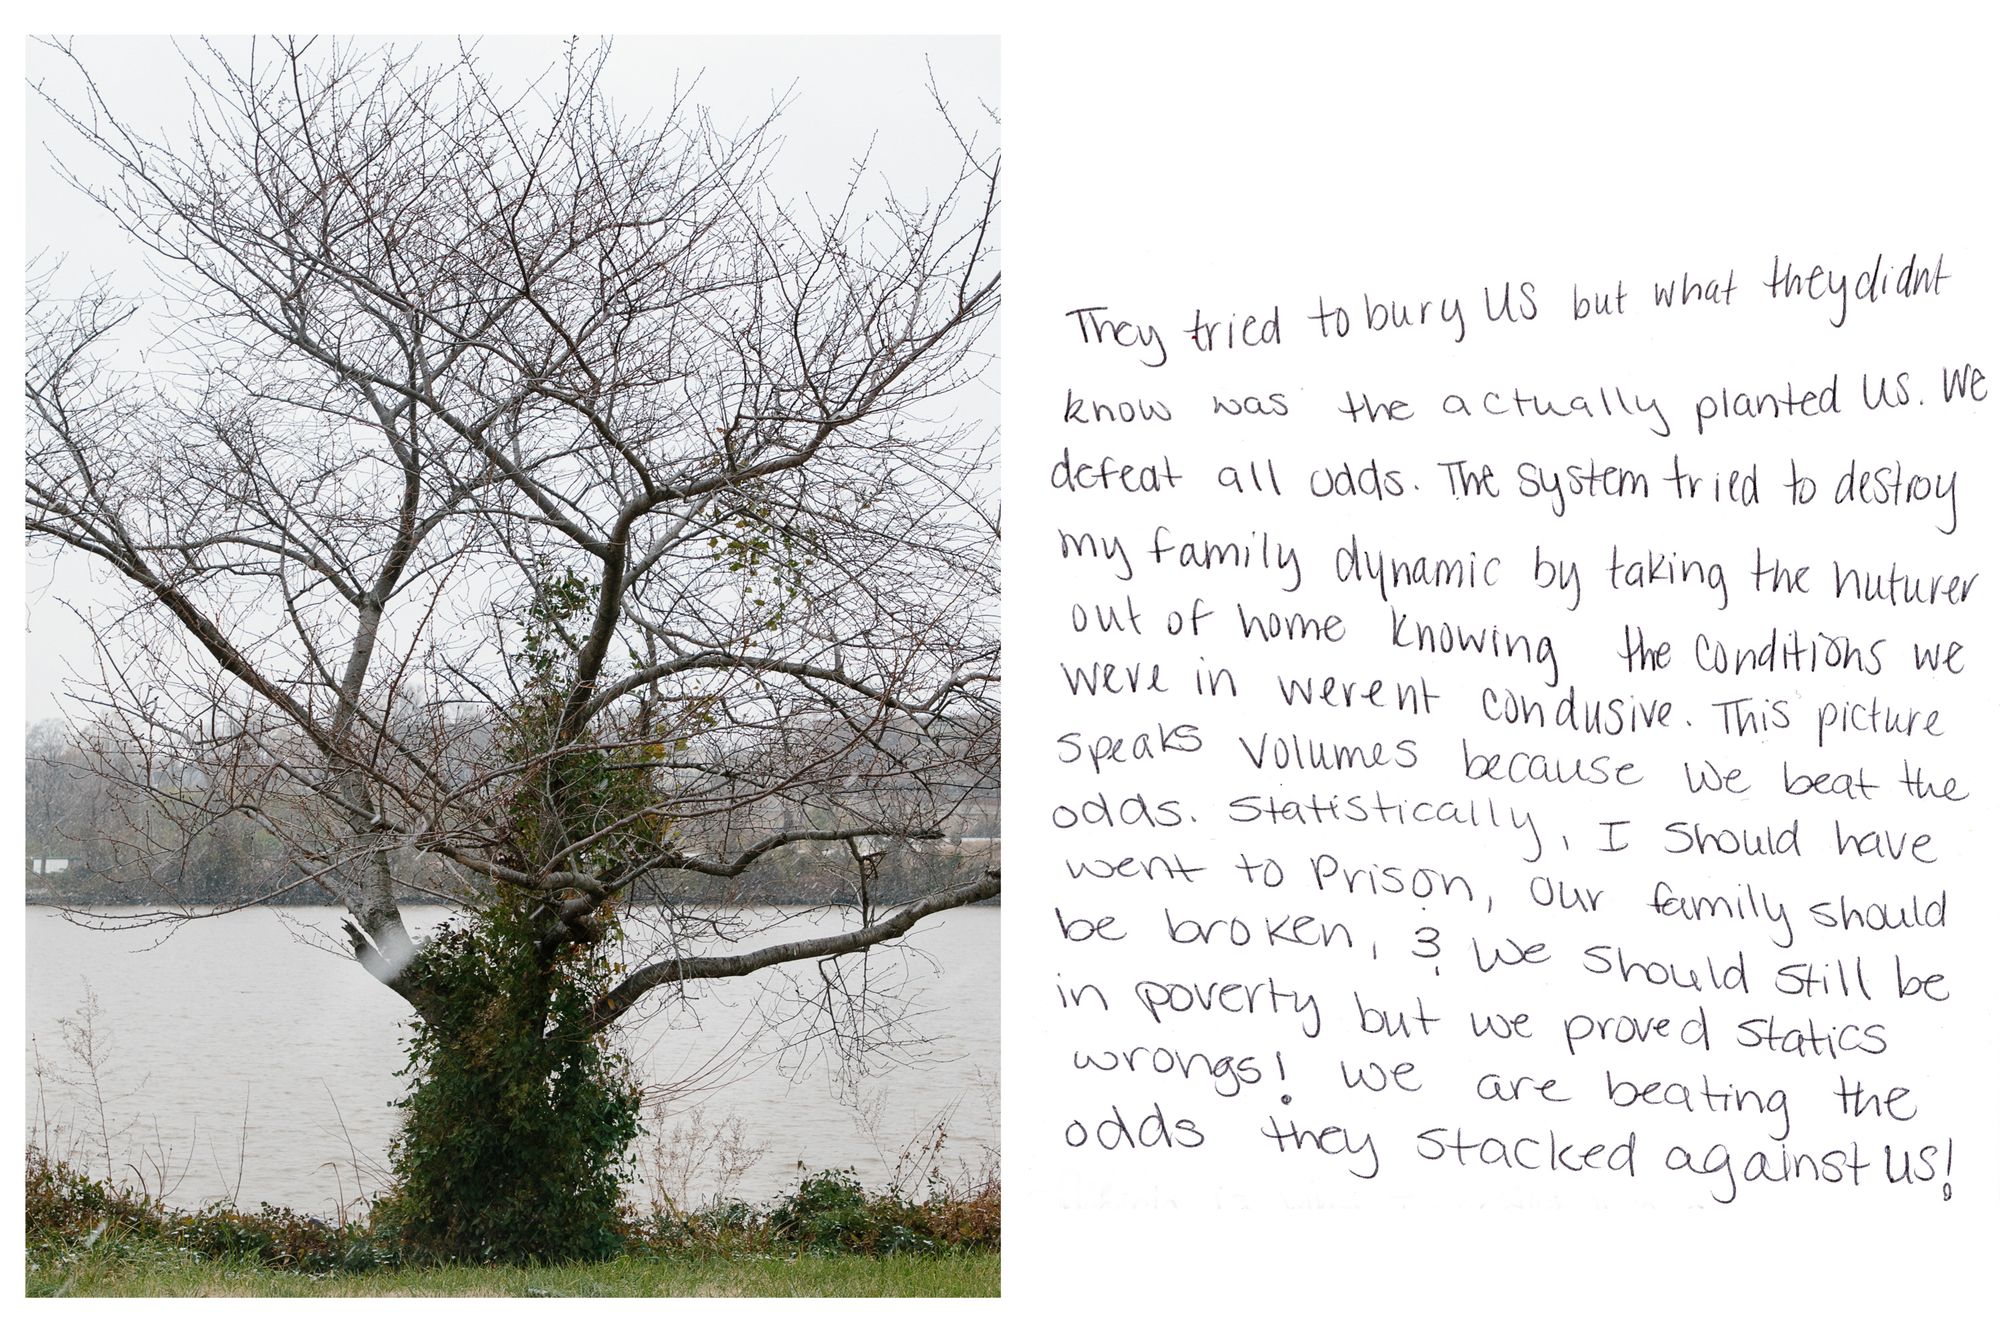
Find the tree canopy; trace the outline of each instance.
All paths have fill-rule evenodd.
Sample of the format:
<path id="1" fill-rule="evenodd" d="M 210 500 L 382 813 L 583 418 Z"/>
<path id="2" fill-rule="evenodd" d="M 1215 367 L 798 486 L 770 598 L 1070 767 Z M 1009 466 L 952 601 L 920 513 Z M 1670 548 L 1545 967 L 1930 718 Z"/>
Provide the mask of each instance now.
<path id="1" fill-rule="evenodd" d="M 771 185 L 782 104 L 761 122 L 727 131 L 681 92 L 644 117 L 615 108 L 602 86 L 608 51 L 572 47 L 529 89 L 503 89 L 469 48 L 448 59 L 298 40 L 188 53 L 190 114 L 174 134 L 142 132 L 78 61 L 81 96 L 49 101 L 90 152 L 60 169 L 151 255 L 151 290 L 65 289 L 59 266 L 31 269 L 27 369 L 27 530 L 115 571 L 131 599 L 102 629 L 104 672 L 87 699 L 94 762 L 146 796 L 142 835 L 167 847 L 246 820 L 295 884 L 315 885 L 348 910 L 352 950 L 377 978 L 426 1010 L 399 902 L 416 893 L 481 911 L 504 899 L 542 962 L 615 955 L 590 999 L 589 1024 L 608 1025 L 656 987 L 852 953 L 895 939 L 922 917 L 999 893 L 997 867 L 888 905 L 870 895 L 887 849 L 944 838 L 997 794 L 997 520 L 985 474 L 992 440 L 954 420 L 951 395 L 978 375 L 998 301 L 998 153 L 932 90 L 962 152 L 946 180 L 886 186 L 860 162 L 837 200 L 792 199 Z M 773 857 L 833 853 L 854 867 L 857 918 L 813 940 L 729 953 L 729 884 Z M 625 931 L 640 900 L 669 909 L 644 939 Z"/>

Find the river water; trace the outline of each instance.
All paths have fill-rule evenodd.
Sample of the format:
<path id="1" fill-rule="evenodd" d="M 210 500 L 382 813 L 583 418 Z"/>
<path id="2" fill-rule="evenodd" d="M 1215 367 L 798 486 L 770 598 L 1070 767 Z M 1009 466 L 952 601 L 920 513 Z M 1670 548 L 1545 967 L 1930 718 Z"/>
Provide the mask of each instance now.
<path id="1" fill-rule="evenodd" d="M 163 1180 L 180 1207 L 228 1197 L 247 1208 L 266 1201 L 328 1216 L 380 1186 L 397 1115 L 406 1006 L 340 949 L 337 909 L 253 909 L 186 925 L 174 933 L 89 930 L 46 908 L 28 908 L 27 1109 L 29 1140 L 51 1145 L 99 1176 L 110 1174 L 157 1190 Z M 849 1167 L 873 1187 L 934 1165 L 949 1180 L 978 1177 L 997 1156 L 999 1100 L 999 908 L 982 905 L 940 914 L 910 933 L 914 947 L 869 953 L 869 992 L 907 1001 L 901 1027 L 873 1034 L 892 1039 L 863 1073 L 823 1041 L 801 1040 L 826 992 L 812 964 L 705 986 L 685 1004 L 659 1007 L 617 1029 L 650 1090 L 647 1117 L 655 1132 L 640 1142 L 642 1199 L 653 1182 L 687 1203 L 721 1193 L 761 1201 L 788 1189 L 804 1170 Z M 760 936 L 739 948 L 845 928 L 835 916 L 757 909 Z M 443 909 L 405 908 L 413 934 L 443 921 Z M 911 1032 L 930 1039 L 921 1052 L 896 1039 Z"/>

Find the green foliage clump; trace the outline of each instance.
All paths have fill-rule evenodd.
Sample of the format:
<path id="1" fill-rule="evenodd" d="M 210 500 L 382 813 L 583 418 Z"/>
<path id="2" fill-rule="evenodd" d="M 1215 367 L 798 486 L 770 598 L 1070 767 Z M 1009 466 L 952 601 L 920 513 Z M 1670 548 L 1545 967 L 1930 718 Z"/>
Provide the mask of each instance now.
<path id="1" fill-rule="evenodd" d="M 60 1247 L 101 1227 L 115 1224 L 129 1228 L 151 1225 L 155 1215 L 142 1198 L 91 1179 L 68 1162 L 53 1160 L 31 1147 L 27 1154 L 25 1202 L 25 1238 L 31 1252 L 38 1247 Z"/>
<path id="2" fill-rule="evenodd" d="M 571 670 L 599 590 L 574 571 L 538 567 L 531 597 L 518 620 L 520 641 L 516 656 L 527 672 L 503 734 L 503 758 L 519 768 L 520 780 L 508 803 L 509 848 L 502 857 L 524 872 L 559 863 L 594 876 L 615 876 L 624 866 L 650 858 L 669 837 L 672 822 L 664 816 L 654 774 L 668 751 L 659 737 L 564 732 L 562 719 L 575 683 Z"/>
<path id="3" fill-rule="evenodd" d="M 100 1266 L 178 1256 L 199 1261 L 243 1261 L 274 1270 L 309 1273 L 362 1272 L 394 1262 L 394 1253 L 364 1224 L 330 1222 L 266 1204 L 253 1213 L 219 1202 L 192 1212 L 170 1209 L 141 1194 L 92 1179 L 72 1165 L 29 1150 L 25 1192 L 25 1237 L 30 1268 L 58 1272 L 86 1258 Z"/>
<path id="4" fill-rule="evenodd" d="M 908 1225 L 911 1208 L 892 1194 L 871 1199 L 851 1170 L 828 1170 L 806 1177 L 770 1215 L 775 1235 L 813 1253 L 851 1252 L 888 1253 L 922 1247 L 918 1234 Z"/>
<path id="5" fill-rule="evenodd" d="M 412 1261 L 553 1262 L 606 1259 L 622 1249 L 622 1190 L 631 1173 L 629 1147 L 640 1131 L 638 1092 L 626 1062 L 590 1024 L 592 1009 L 612 978 L 596 946 L 617 928 L 608 902 L 559 927 L 559 899 L 499 882 L 489 903 L 466 925 L 444 927 L 425 943 L 402 980 L 417 998 L 402 1128 L 390 1152 L 395 1182 L 374 1213 Z M 521 774 L 507 807 L 507 846 L 499 857 L 530 879 L 549 869 L 608 876 L 654 847 L 664 833 L 649 772 L 660 753 L 569 735 L 563 717 L 574 685 L 568 673 L 599 591 L 575 571 L 541 568 L 520 621 L 524 688 L 503 735 L 503 753 Z"/>
<path id="6" fill-rule="evenodd" d="M 390 1152 L 395 1183 L 374 1214 L 408 1258 L 421 1261 L 556 1262 L 607 1258 L 621 1251 L 621 1189 L 632 1173 L 628 1147 L 640 1131 L 638 1091 L 623 1057 L 589 1029 L 588 1018 L 603 964 L 566 945 L 561 956 L 543 957 L 530 912 L 505 900 L 469 928 L 443 928 L 418 954 L 412 979 L 425 1001 L 408 1045 L 413 1090 L 402 1102 L 404 1124 Z"/>
<path id="7" fill-rule="evenodd" d="M 682 1253 L 706 1256 L 759 1254 L 787 1251 L 806 1254 L 906 1255 L 997 1250 L 1000 1243 L 1000 1187 L 996 1177 L 969 1192 L 939 1192 L 924 1200 L 910 1199 L 894 1188 L 873 1193 L 864 1187 L 851 1170 L 827 1170 L 806 1176 L 789 1193 L 760 1208 L 735 1200 L 720 1200 L 700 1210 L 661 1212 L 633 1230 L 631 1248 L 654 1253 Z"/>
<path id="8" fill-rule="evenodd" d="M 813 561 L 809 545 L 797 537 L 791 527 L 776 520 L 773 506 L 768 503 L 748 503 L 708 538 L 711 559 L 723 563 L 727 571 L 742 575 L 741 594 L 747 611 L 756 617 L 756 628 L 775 631 L 783 622 L 787 610 L 806 594 L 805 576 Z"/>

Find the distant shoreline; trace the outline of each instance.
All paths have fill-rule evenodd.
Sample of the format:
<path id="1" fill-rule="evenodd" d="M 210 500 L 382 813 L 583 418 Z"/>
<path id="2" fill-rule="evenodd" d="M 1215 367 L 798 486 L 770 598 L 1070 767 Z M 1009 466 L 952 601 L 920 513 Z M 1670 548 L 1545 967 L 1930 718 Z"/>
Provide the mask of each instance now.
<path id="1" fill-rule="evenodd" d="M 201 908 L 225 907 L 235 904 L 234 899 L 194 900 L 125 899 L 89 902 L 54 899 L 46 895 L 38 896 L 31 893 L 25 899 L 25 906 L 92 913 L 116 911 L 120 909 Z M 795 909 L 843 909 L 858 906 L 853 900 L 839 901 L 815 900 L 804 901 L 757 898 L 745 898 L 722 904 L 706 902 L 699 905 L 711 908 L 718 906 Z M 277 901 L 243 904 L 238 910 L 260 907 L 294 910 L 309 907 L 348 911 L 343 904 L 317 900 L 310 902 Z M 454 910 L 462 905 L 429 898 L 398 898 L 398 908 L 421 907 Z M 957 910 L 999 908 L 999 901 L 971 903 Z M 895 908 L 915 898 L 879 901 L 876 907 Z M 667 904 L 641 903 L 641 907 Z"/>

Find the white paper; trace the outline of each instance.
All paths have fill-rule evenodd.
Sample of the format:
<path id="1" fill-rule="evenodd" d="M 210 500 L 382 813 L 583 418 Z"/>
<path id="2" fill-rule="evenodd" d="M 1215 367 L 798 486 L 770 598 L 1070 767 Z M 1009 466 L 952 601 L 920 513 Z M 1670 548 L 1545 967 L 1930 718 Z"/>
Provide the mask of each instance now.
<path id="1" fill-rule="evenodd" d="M 1991 410 L 1966 369 L 1994 364 L 1991 183 L 1976 150 L 1994 109 L 1975 34 L 1944 15 L 1746 17 L 1677 9 L 1649 14 L 1340 14 L 1300 28 L 1021 34 L 1008 42 L 1011 272 L 1007 336 L 1008 1300 L 1176 1312 L 1264 1307 L 1403 1328 L 1474 1316 L 1500 1326 L 1882 1314 L 1964 1326 L 1993 1218 L 1990 759 Z"/>

